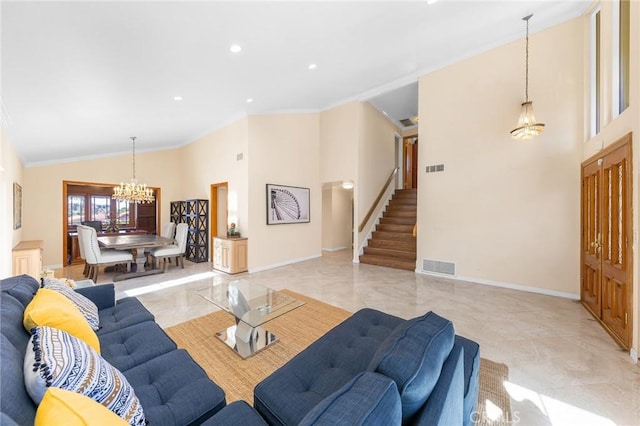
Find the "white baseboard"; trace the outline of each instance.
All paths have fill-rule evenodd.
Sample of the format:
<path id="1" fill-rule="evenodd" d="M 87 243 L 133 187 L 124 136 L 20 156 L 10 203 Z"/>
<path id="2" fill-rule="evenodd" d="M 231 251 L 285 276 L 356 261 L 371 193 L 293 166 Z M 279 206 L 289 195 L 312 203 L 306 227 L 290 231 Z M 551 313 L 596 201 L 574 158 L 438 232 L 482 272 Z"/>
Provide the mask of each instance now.
<path id="1" fill-rule="evenodd" d="M 250 268 L 248 272 L 253 273 L 272 269 L 280 267 L 313 259 L 320 257 L 323 257 L 321 253 L 307 257 L 287 260 L 287 261 L 275 264 L 268 265 L 255 268 Z"/>
<path id="2" fill-rule="evenodd" d="M 637 364 L 639 359 L 638 353 L 636 349 L 632 348 L 630 350 L 630 356 L 633 362 Z"/>
<path id="3" fill-rule="evenodd" d="M 455 276 L 444 274 L 439 274 L 417 269 L 414 271 L 420 274 L 442 277 L 479 284 L 516 290 L 564 298 L 575 300 L 579 300 L 580 298 L 579 294 L 559 291 L 549 289 L 527 286 L 517 284 L 495 281 L 472 277 Z"/>
<path id="4" fill-rule="evenodd" d="M 57 269 L 62 269 L 64 266 L 61 264 L 57 264 L 53 265 L 49 265 L 44 267 L 45 269 L 47 268 L 52 270 Z"/>
<path id="5" fill-rule="evenodd" d="M 342 247 L 330 248 L 321 248 L 322 251 L 333 252 L 343 250 L 349 248 L 345 246 Z"/>

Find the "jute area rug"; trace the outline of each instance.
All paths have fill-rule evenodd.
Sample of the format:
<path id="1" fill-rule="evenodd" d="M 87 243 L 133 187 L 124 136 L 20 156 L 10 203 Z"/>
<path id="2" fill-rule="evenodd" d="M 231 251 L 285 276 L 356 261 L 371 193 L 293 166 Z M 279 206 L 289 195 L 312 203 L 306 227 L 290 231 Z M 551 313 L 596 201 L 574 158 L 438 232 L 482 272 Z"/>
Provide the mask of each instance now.
<path id="1" fill-rule="evenodd" d="M 234 319 L 230 314 L 220 311 L 171 327 L 165 330 L 180 348 L 186 349 L 194 359 L 207 373 L 211 379 L 224 389 L 228 403 L 238 400 L 243 400 L 253 404 L 253 388 L 261 381 L 332 328 L 350 316 L 350 312 L 288 290 L 281 291 L 304 302 L 306 304 L 267 323 L 265 327 L 279 338 L 278 342 L 253 356 L 243 360 L 214 335 L 215 333 L 234 324 Z M 481 359 L 479 400 L 477 425 L 490 426 L 506 425 L 510 413 L 509 398 L 502 384 L 508 374 L 506 365 Z M 486 416 L 495 413 L 494 405 L 506 414 L 495 420 Z M 486 404 L 486 399 L 492 403 Z"/>

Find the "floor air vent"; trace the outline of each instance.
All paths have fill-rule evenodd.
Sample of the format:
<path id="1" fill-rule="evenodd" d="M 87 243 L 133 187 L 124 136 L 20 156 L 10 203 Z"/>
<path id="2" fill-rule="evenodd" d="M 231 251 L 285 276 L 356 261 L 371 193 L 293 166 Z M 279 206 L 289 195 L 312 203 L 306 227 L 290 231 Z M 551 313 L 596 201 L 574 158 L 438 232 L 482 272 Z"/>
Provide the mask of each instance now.
<path id="1" fill-rule="evenodd" d="M 423 266 L 422 268 L 424 271 L 450 275 L 455 275 L 455 264 L 450 262 L 445 262 L 427 259 L 423 259 Z"/>

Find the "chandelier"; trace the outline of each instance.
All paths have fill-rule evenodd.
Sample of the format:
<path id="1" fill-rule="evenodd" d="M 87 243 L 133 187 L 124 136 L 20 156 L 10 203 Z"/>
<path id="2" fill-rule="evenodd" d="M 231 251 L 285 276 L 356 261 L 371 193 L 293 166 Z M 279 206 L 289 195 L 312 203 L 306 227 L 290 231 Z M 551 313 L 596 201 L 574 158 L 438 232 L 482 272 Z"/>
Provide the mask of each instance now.
<path id="1" fill-rule="evenodd" d="M 545 125 L 541 123 L 536 122 L 533 110 L 532 102 L 528 98 L 528 72 L 529 50 L 529 19 L 534 15 L 529 15 L 521 19 L 526 20 L 526 41 L 525 64 L 525 101 L 521 105 L 521 111 L 516 128 L 510 132 L 512 137 L 516 139 L 530 139 L 542 133 Z"/>
<path id="2" fill-rule="evenodd" d="M 142 204 L 153 202 L 155 200 L 152 188 L 148 188 L 146 184 L 138 184 L 136 179 L 135 158 L 135 143 L 136 137 L 130 137 L 133 143 L 133 176 L 130 182 L 125 184 L 121 182 L 120 185 L 115 187 L 112 198 L 121 201 L 126 201 L 131 203 Z"/>

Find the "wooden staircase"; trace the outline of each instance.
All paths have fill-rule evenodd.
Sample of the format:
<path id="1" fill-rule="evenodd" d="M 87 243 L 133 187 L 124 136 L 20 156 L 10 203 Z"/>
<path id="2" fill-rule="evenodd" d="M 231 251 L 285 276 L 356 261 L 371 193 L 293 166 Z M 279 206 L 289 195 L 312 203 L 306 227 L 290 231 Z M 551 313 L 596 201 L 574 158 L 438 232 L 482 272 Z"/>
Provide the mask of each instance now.
<path id="1" fill-rule="evenodd" d="M 364 248 L 364 254 L 360 256 L 360 263 L 364 263 L 381 266 L 414 271 L 416 258 L 416 237 L 412 235 L 416 223 L 417 201 L 417 189 L 396 190 L 396 191 L 374 232 L 368 242 L 368 246 Z"/>

